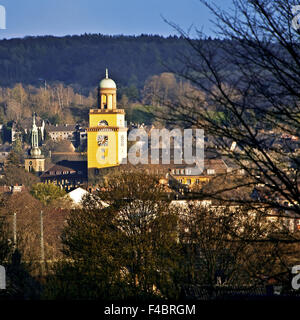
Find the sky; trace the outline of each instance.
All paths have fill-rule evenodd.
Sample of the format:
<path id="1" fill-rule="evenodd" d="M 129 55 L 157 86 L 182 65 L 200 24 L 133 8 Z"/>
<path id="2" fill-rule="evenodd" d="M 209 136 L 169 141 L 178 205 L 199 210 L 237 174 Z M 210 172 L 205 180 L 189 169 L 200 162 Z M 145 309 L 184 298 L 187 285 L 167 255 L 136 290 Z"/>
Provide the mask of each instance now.
<path id="1" fill-rule="evenodd" d="M 110 35 L 122 35 L 156 34 L 164 36 L 178 34 L 172 27 L 165 22 L 163 18 L 180 26 L 182 29 L 187 30 L 192 26 L 192 28 L 202 28 L 209 35 L 213 35 L 212 30 L 212 24 L 208 21 L 212 18 L 207 8 L 197 0 L 0 0 L 0 5 L 4 6 L 6 10 L 6 30 L 0 29 L 0 39 L 22 37 L 27 36 L 50 35 L 59 36 L 89 33 L 98 33 Z M 230 6 L 231 0 L 214 0 L 215 3 L 225 9 Z"/>

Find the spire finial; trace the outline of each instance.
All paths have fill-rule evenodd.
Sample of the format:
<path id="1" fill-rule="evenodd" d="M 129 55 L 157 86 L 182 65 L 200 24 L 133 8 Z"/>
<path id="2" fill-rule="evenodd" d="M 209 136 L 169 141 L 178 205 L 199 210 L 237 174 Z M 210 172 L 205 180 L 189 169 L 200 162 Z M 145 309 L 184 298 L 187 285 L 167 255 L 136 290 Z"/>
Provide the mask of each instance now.
<path id="1" fill-rule="evenodd" d="M 38 129 L 36 125 L 36 114 L 34 111 L 33 116 L 32 134 L 31 141 L 32 149 L 34 148 L 38 148 Z"/>
<path id="2" fill-rule="evenodd" d="M 106 79 L 108 79 L 108 68 L 106 68 Z"/>

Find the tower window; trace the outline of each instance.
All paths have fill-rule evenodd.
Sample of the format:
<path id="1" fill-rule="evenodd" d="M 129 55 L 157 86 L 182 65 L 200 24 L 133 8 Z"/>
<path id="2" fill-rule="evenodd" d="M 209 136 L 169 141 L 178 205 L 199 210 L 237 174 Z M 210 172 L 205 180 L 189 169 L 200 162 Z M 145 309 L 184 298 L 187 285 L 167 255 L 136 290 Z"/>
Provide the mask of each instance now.
<path id="1" fill-rule="evenodd" d="M 103 120 L 99 122 L 98 125 L 101 126 L 108 126 L 108 122 L 105 120 Z"/>

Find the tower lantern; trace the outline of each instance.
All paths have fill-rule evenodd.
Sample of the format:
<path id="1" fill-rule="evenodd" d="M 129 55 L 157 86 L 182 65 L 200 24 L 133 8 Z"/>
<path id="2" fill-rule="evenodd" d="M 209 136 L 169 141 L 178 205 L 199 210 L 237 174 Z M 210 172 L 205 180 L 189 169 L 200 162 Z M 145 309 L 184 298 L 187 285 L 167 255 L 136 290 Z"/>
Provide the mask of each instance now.
<path id="1" fill-rule="evenodd" d="M 99 92 L 98 96 L 99 102 L 98 100 L 98 105 L 100 109 L 106 109 L 110 110 L 118 108 L 117 107 L 117 89 L 116 84 L 113 80 L 109 78 L 108 73 L 108 69 L 106 69 L 106 74 L 105 78 L 100 81 L 99 88 Z"/>

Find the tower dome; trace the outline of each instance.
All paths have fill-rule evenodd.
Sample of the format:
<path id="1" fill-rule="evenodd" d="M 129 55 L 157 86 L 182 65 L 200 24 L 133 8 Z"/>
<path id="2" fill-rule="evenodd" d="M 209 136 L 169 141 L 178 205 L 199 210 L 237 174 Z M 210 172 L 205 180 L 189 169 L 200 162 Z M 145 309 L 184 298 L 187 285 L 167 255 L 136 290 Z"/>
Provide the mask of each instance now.
<path id="1" fill-rule="evenodd" d="M 99 84 L 100 89 L 117 89 L 116 84 L 113 80 L 108 77 L 108 69 L 106 69 L 106 77 L 100 81 L 100 86 Z"/>
<path id="2" fill-rule="evenodd" d="M 35 147 L 34 147 L 30 150 L 30 154 L 33 158 L 38 157 L 42 156 L 41 155 L 41 150 L 39 148 Z"/>

